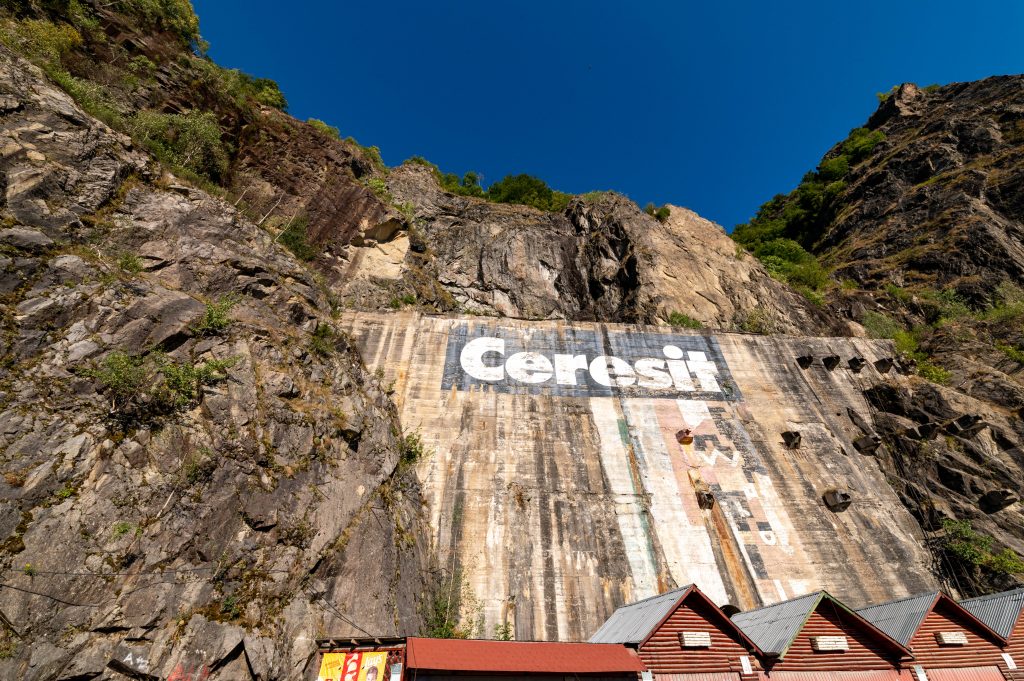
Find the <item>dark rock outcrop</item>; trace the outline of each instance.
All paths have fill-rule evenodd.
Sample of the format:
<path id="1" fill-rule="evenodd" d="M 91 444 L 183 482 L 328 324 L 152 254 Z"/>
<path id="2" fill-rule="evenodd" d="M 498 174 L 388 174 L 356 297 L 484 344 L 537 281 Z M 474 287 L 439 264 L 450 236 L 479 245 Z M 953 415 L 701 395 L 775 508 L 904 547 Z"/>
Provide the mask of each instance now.
<path id="1" fill-rule="evenodd" d="M 329 301 L 324 287 L 267 233 L 221 200 L 162 175 L 126 138 L 85 114 L 37 70 L 0 47 L 0 85 L 6 105 L 1 118 L 4 229 L 0 232 L 0 269 L 3 283 L 0 394 L 0 606 L 5 624 L 0 677 L 32 679 L 100 677 L 107 669 L 164 677 L 185 669 L 223 679 L 297 678 L 314 659 L 314 638 L 321 633 L 417 632 L 425 569 L 417 483 L 400 461 L 401 423 L 381 381 L 368 373 L 343 334 L 332 331 Z M 233 300 L 226 319 L 203 325 L 214 303 Z"/>

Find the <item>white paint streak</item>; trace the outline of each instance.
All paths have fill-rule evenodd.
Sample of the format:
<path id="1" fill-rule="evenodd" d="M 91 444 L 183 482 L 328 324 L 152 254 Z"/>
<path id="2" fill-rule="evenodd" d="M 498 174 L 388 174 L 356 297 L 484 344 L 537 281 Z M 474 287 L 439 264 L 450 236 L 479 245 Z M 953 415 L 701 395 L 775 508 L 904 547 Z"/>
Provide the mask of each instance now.
<path id="1" fill-rule="evenodd" d="M 632 438 L 639 446 L 635 452 L 645 490 L 650 494 L 650 511 L 669 571 L 677 585 L 696 583 L 713 599 L 726 595 L 707 529 L 702 518 L 694 524 L 686 513 L 687 506 L 695 508 L 695 492 L 687 481 L 687 489 L 680 489 L 670 456 L 661 433 L 653 399 L 635 399 L 624 403 L 623 408 Z M 681 498 L 684 494 L 688 496 L 688 504 Z"/>
<path id="2" fill-rule="evenodd" d="M 600 456 L 602 468 L 610 486 L 615 506 L 615 512 L 634 583 L 634 595 L 637 600 L 658 594 L 656 568 L 651 559 L 649 539 L 643 525 L 641 514 L 642 508 L 632 482 L 627 453 L 621 439 L 618 422 L 622 416 L 616 408 L 616 400 L 609 398 L 592 398 L 589 402 L 595 425 L 600 437 Z"/>

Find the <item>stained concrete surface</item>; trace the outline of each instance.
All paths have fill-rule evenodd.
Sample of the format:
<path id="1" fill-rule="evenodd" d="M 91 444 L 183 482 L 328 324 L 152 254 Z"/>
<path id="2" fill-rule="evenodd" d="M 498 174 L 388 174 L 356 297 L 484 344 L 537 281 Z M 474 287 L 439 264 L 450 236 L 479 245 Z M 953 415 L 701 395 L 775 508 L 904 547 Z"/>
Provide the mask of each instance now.
<path id="1" fill-rule="evenodd" d="M 477 603 L 478 634 L 489 635 L 496 623 L 511 621 L 517 640 L 585 640 L 617 606 L 693 581 L 717 602 L 746 609 L 821 588 L 852 602 L 882 601 L 937 587 L 917 525 L 898 500 L 873 459 L 857 452 L 850 442 L 861 435 L 847 411 L 869 414 L 861 391 L 880 382 L 903 380 L 896 373 L 880 374 L 871 362 L 893 354 L 889 342 L 847 338 L 804 338 L 689 332 L 662 327 L 465 317 L 437 317 L 405 313 L 353 313 L 342 320 L 370 369 L 383 371 L 394 392 L 406 431 L 418 431 L 431 454 L 417 466 L 429 507 L 437 563 L 449 570 L 460 568 Z M 821 499 L 829 489 L 850 493 L 853 502 L 846 511 L 832 512 Z M 801 433 L 799 449 L 787 449 L 781 434 L 787 430 Z M 846 364 L 856 356 L 869 361 L 858 374 Z M 841 363 L 830 372 L 821 361 L 837 355 Z M 801 370 L 796 357 L 815 356 L 812 366 Z M 676 436 L 686 428 L 693 442 Z"/>

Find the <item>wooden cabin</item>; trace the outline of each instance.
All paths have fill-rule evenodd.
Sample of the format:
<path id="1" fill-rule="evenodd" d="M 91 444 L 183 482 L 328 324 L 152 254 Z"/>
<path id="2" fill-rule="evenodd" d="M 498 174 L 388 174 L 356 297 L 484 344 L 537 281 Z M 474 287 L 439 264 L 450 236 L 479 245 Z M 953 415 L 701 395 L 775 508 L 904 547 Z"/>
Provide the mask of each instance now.
<path id="1" fill-rule="evenodd" d="M 1002 651 L 999 667 L 1009 681 L 1024 681 L 1024 587 L 1004 592 L 960 601 L 960 605 L 981 620 L 1006 641 Z"/>
<path id="2" fill-rule="evenodd" d="M 780 681 L 896 681 L 901 678 L 900 661 L 911 654 L 905 647 L 826 592 L 819 591 L 807 595 L 754 610 L 735 614 L 732 619 L 746 635 L 763 652 L 762 663 L 769 679 Z"/>
<path id="3" fill-rule="evenodd" d="M 589 640 L 593 643 L 608 643 L 621 644 L 635 649 L 656 681 L 712 681 L 712 677 L 720 681 L 740 681 L 744 679 L 756 679 L 761 668 L 759 660 L 760 652 L 727 615 L 695 586 L 689 585 L 657 596 L 620 607 Z"/>
<path id="4" fill-rule="evenodd" d="M 937 591 L 916 596 L 891 601 L 860 609 L 859 614 L 909 649 L 914 659 L 903 662 L 905 666 L 914 670 L 919 681 L 924 681 L 922 674 L 929 681 L 961 681 L 967 674 L 972 681 L 1006 681 L 999 668 L 1005 640 L 983 622 L 944 593 Z"/>

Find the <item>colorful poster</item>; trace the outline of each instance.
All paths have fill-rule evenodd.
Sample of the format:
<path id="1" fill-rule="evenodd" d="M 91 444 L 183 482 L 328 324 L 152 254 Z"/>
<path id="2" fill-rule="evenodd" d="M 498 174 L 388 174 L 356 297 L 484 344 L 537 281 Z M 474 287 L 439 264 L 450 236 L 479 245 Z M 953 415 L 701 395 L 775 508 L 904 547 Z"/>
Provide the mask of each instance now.
<path id="1" fill-rule="evenodd" d="M 344 653 L 325 653 L 322 658 L 321 665 L 317 681 L 339 681 L 340 679 L 346 656 Z"/>
<path id="2" fill-rule="evenodd" d="M 347 681 L 355 681 L 358 673 L 361 654 L 357 653 L 348 654 L 342 653 L 324 653 L 317 681 L 342 681 L 343 677 Z"/>
<path id="3" fill-rule="evenodd" d="M 385 673 L 387 658 L 387 652 L 373 652 L 371 653 L 364 653 L 358 679 L 357 681 L 387 681 L 385 677 Z"/>
<path id="4" fill-rule="evenodd" d="M 324 653 L 317 681 L 387 681 L 385 675 L 387 664 L 387 652 L 373 652 L 357 653 Z"/>

